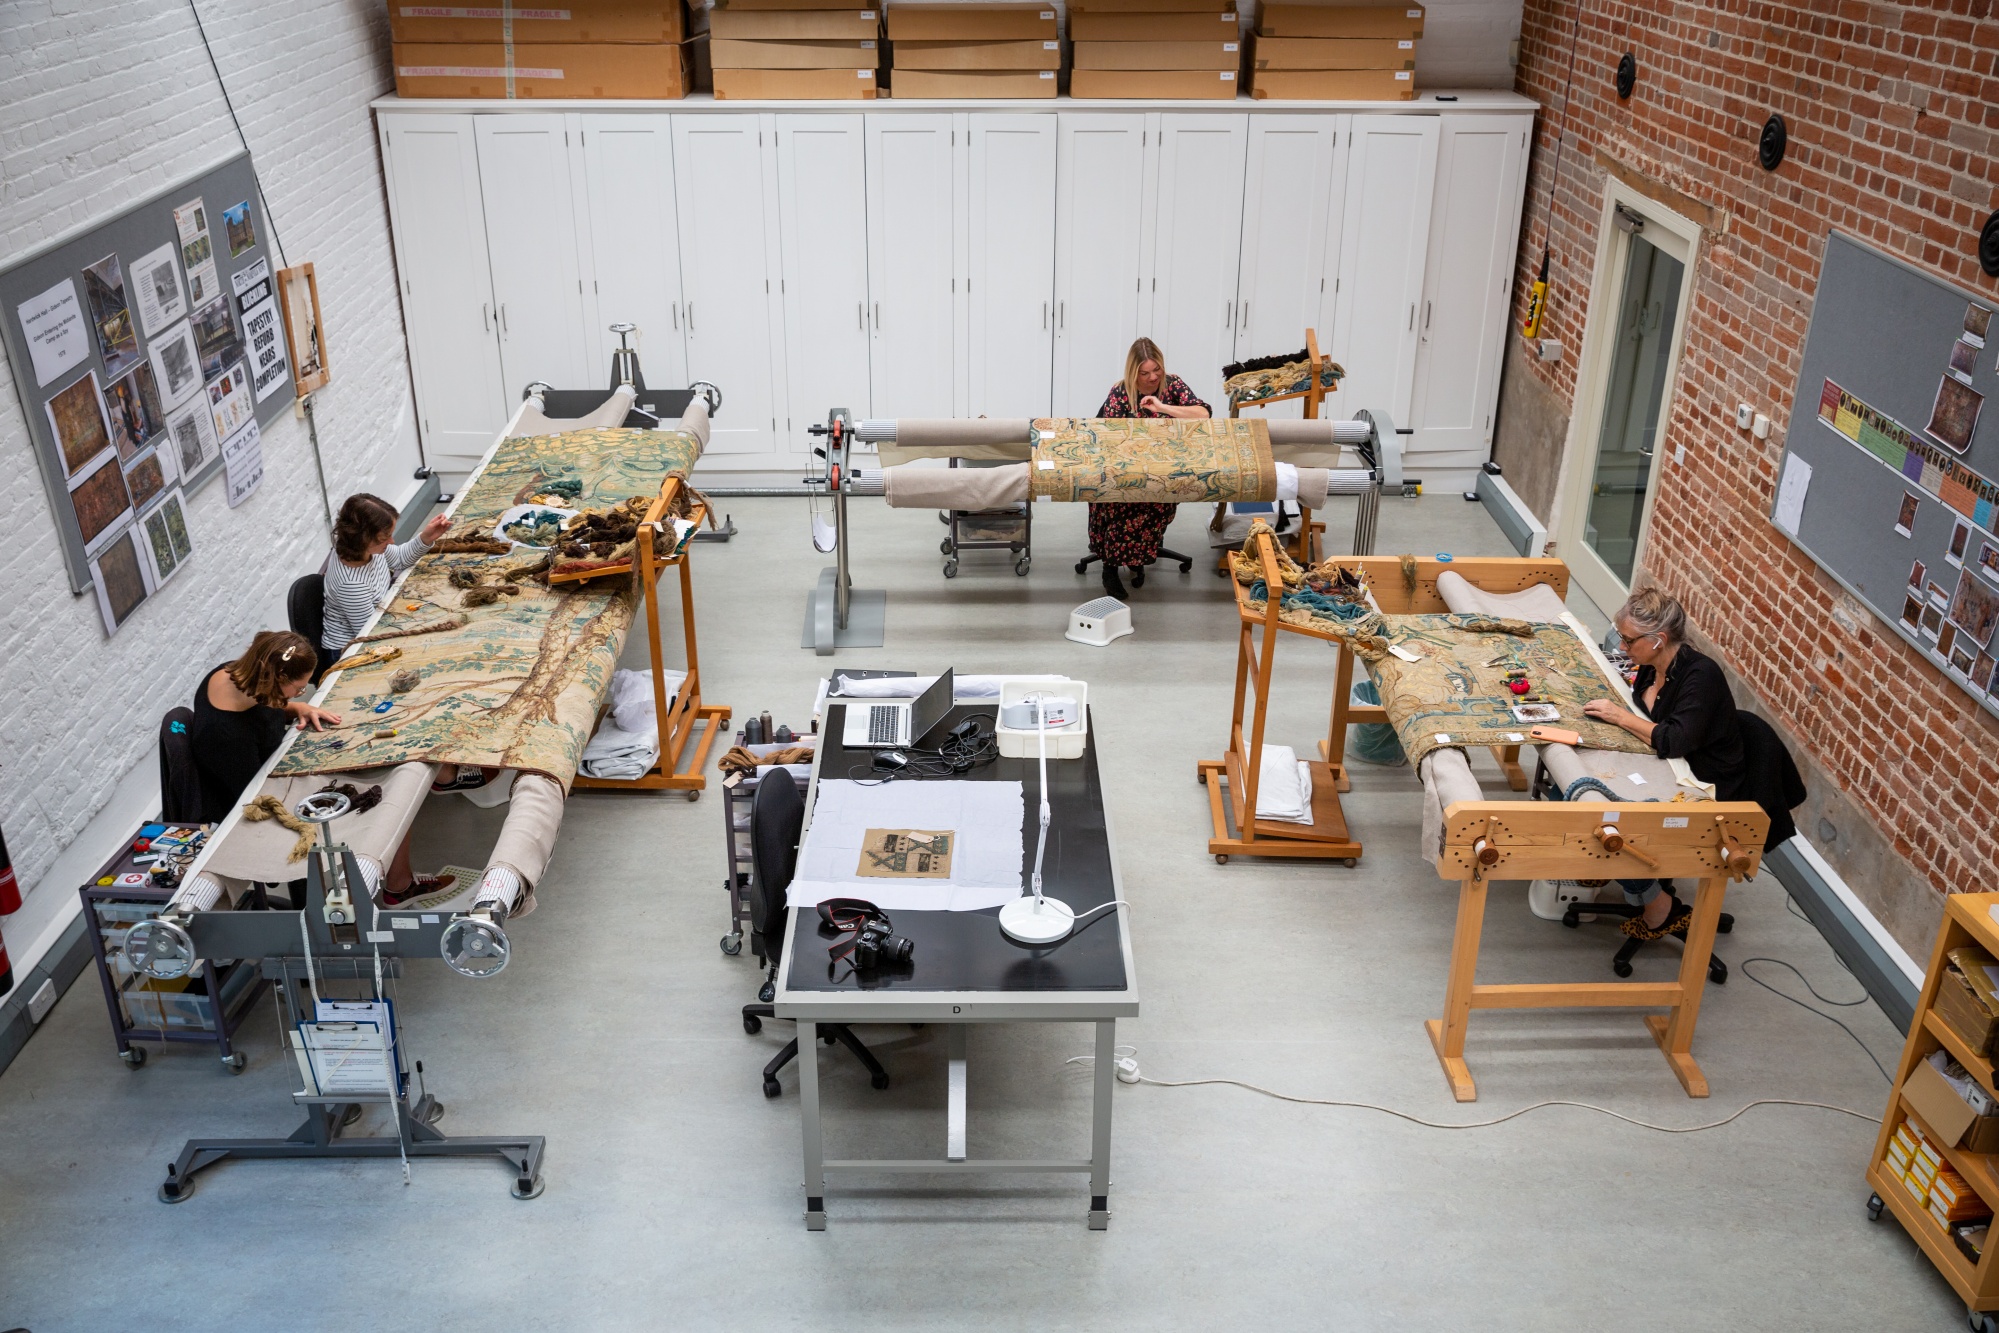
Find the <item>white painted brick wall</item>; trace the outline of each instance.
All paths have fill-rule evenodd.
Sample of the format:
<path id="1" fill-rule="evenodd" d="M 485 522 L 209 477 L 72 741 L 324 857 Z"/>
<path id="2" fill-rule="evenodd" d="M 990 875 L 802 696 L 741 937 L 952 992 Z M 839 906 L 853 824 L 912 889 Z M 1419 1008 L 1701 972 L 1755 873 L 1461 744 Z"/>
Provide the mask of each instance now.
<path id="1" fill-rule="evenodd" d="M 204 668 L 236 654 L 257 628 L 282 627 L 285 585 L 321 561 L 328 540 L 304 422 L 287 413 L 265 433 L 263 488 L 239 510 L 228 510 L 219 479 L 190 499 L 187 516 L 197 551 L 192 564 L 107 641 L 92 597 L 70 595 L 52 517 L 15 394 L 0 394 L 0 686 L 0 821 L 24 888 L 33 888 L 135 766 L 155 764 L 155 730 L 165 709 L 189 702 Z M 316 263 L 334 382 L 317 396 L 319 435 L 335 505 L 351 490 L 384 487 L 415 464 L 414 424 L 379 160 L 367 102 L 390 89 L 386 14 L 380 0 L 197 0 L 223 77 L 227 81 L 288 260 Z M 240 148 L 186 0 L 0 0 L 0 265 L 211 167 Z M 19 916 L 47 919 L 74 884 L 49 881 Z"/>

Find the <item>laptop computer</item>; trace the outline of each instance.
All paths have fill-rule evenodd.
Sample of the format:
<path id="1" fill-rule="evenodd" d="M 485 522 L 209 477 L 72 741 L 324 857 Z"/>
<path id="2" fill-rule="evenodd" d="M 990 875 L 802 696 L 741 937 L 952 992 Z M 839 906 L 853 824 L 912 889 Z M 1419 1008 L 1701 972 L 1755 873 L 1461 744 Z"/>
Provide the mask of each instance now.
<path id="1" fill-rule="evenodd" d="M 954 704 L 954 672 L 948 668 L 915 699 L 866 700 L 854 699 L 846 702 L 842 744 L 849 749 L 902 747 L 919 743 L 948 715 Z"/>

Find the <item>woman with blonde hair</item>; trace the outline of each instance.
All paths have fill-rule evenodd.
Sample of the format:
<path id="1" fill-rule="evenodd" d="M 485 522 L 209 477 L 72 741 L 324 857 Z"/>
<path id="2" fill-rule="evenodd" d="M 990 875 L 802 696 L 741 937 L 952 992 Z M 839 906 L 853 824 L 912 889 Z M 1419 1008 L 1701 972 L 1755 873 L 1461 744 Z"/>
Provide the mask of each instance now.
<path id="1" fill-rule="evenodd" d="M 312 644 L 292 631 L 259 631 L 240 658 L 216 666 L 206 674 L 193 702 L 189 739 L 201 790 L 202 822 L 217 823 L 244 798 L 244 792 L 279 745 L 288 724 L 317 729 L 340 725 L 341 718 L 302 701 L 318 659 Z"/>
<path id="2" fill-rule="evenodd" d="M 1126 503 L 1094 502 L 1088 505 L 1088 538 L 1090 551 L 1103 560 L 1102 583 L 1107 594 L 1121 599 L 1128 596 L 1118 570 L 1132 568 L 1135 584 L 1142 585 L 1144 567 L 1157 559 L 1166 531 L 1178 508 L 1170 503 L 1130 502 Z M 1129 347 L 1122 380 L 1113 386 L 1097 415 L 1101 418 L 1157 418 L 1206 419 L 1212 415 L 1208 404 L 1198 398 L 1182 379 L 1165 371 L 1163 352 L 1151 338 L 1140 337 Z"/>

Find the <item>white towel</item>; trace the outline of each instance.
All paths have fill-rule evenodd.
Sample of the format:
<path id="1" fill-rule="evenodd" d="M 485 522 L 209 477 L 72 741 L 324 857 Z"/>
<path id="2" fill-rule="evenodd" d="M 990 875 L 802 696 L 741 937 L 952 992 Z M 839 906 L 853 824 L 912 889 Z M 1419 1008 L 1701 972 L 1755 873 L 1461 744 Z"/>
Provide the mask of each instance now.
<path id="1" fill-rule="evenodd" d="M 608 720 L 622 731 L 641 734 L 657 730 L 658 722 L 654 712 L 651 672 L 619 670 L 614 672 L 611 687 L 611 703 Z M 666 696 L 670 706 L 686 676 L 685 672 L 667 669 L 662 673 Z"/>
<path id="2" fill-rule="evenodd" d="M 584 749 L 579 765 L 579 771 L 592 778 L 630 780 L 644 775 L 658 759 L 660 747 L 656 728 L 636 733 L 623 730 L 607 718 Z"/>
<path id="3" fill-rule="evenodd" d="M 1256 818 L 1303 824 L 1312 824 L 1312 780 L 1309 763 L 1298 761 L 1292 747 L 1267 744 L 1263 747 L 1257 793 Z"/>

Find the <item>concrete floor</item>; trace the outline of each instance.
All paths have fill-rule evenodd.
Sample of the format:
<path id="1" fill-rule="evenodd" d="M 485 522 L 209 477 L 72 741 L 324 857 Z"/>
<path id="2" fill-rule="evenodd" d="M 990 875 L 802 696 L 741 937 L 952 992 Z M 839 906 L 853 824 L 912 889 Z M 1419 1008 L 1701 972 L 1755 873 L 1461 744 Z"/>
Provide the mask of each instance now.
<path id="1" fill-rule="evenodd" d="M 248 1072 L 233 1078 L 192 1048 L 158 1049 L 138 1073 L 116 1061 L 98 988 L 86 973 L 0 1080 L 0 1323 L 47 1333 L 115 1327 L 344 1329 L 1125 1328 L 1805 1328 L 1961 1328 L 1962 1306 L 1897 1225 L 1863 1218 L 1872 1124 L 1820 1110 L 1762 1106 L 1721 1130 L 1666 1136 L 1565 1106 L 1496 1127 L 1445 1133 L 1364 1110 L 1290 1104 L 1231 1087 L 1118 1087 L 1111 1230 L 1086 1231 L 1084 1187 L 1065 1178 L 995 1178 L 961 1192 L 876 1181 L 832 1195 L 829 1232 L 803 1231 L 796 1074 L 767 1102 L 757 1073 L 790 1025 L 746 1036 L 736 1012 L 758 986 L 753 962 L 723 955 L 721 805 L 709 797 L 579 794 L 510 968 L 485 984 L 420 964 L 399 985 L 406 1037 L 448 1110 L 446 1132 L 546 1134 L 546 1195 L 518 1204 L 499 1164 L 424 1161 L 406 1189 L 397 1164 L 225 1163 L 176 1208 L 153 1198 L 165 1166 L 188 1136 L 285 1134 L 298 1122 L 268 1008 L 247 1025 Z M 1746 956 L 1783 958 L 1840 1000 L 1860 990 L 1769 878 L 1735 889 L 1720 951 L 1736 975 L 1707 992 L 1695 1048 L 1716 1095 L 1688 1101 L 1632 1013 L 1482 1013 L 1467 1049 L 1481 1101 L 1452 1103 L 1420 1024 L 1439 1011 L 1456 891 L 1415 856 L 1419 791 L 1408 769 L 1362 770 L 1346 809 L 1367 850 L 1358 869 L 1210 858 L 1195 762 L 1222 752 L 1234 653 L 1226 585 L 1206 569 L 1158 575 L 1133 597 L 1137 635 L 1099 651 L 1062 640 L 1065 611 L 1098 591 L 1068 567 L 1083 545 L 1081 506 L 1051 506 L 1028 579 L 996 555 L 968 554 L 956 582 L 939 578 L 935 516 L 861 502 L 856 513 L 856 583 L 889 589 L 888 649 L 840 653 L 844 666 L 1066 671 L 1088 679 L 1131 911 L 1144 1016 L 1120 1027 L 1148 1074 L 1165 1079 L 1227 1076 L 1306 1096 L 1375 1102 L 1446 1123 L 1482 1120 L 1546 1099 L 1582 1100 L 1676 1127 L 1719 1119 L 1759 1096 L 1822 1100 L 1878 1116 L 1887 1088 L 1849 1036 L 1743 977 Z M 820 566 L 797 501 L 727 500 L 743 535 L 695 557 L 708 698 L 801 725 L 826 662 L 798 648 L 803 596 Z M 973 1154 L 1087 1152 L 1087 1028 L 979 1029 L 970 1046 Z M 878 1094 L 843 1053 L 824 1056 L 832 1151 L 935 1156 L 943 1137 L 943 1033 L 863 1028 L 896 1082 Z M 1531 917 L 1519 886 L 1497 893 L 1488 917 L 1485 980 L 1599 979 L 1618 938 L 1607 925 L 1571 931 Z M 1451 496 L 1384 502 L 1379 549 L 1506 553 L 1484 511 Z M 1325 725 L 1331 653 L 1293 639 L 1281 645 L 1272 737 L 1306 750 Z M 483 860 L 498 814 L 442 799 L 417 824 L 418 864 Z M 1891 1068 L 1901 1037 L 1872 1004 L 1837 1011 Z M 1203 536 L 1191 511 L 1168 538 L 1193 553 Z M 1646 954 L 1638 976 L 1670 976 L 1676 951 Z M 1763 976 L 1802 995 L 1788 973 L 1758 964 Z"/>

